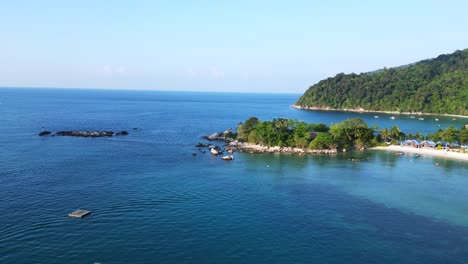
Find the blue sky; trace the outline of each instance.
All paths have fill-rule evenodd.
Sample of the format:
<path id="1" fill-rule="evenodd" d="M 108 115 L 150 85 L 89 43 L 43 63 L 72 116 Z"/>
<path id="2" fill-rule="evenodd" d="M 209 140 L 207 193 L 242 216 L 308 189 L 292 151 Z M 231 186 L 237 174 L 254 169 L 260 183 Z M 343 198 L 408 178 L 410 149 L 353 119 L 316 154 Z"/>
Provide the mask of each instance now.
<path id="1" fill-rule="evenodd" d="M 144 1 L 30 0 L 1 1 L 0 10 L 0 86 L 101 88 L 208 91 L 287 92 L 301 93 L 317 81 L 341 72 L 363 72 L 410 63 L 468 47 L 468 1 L 293 1 Z"/>

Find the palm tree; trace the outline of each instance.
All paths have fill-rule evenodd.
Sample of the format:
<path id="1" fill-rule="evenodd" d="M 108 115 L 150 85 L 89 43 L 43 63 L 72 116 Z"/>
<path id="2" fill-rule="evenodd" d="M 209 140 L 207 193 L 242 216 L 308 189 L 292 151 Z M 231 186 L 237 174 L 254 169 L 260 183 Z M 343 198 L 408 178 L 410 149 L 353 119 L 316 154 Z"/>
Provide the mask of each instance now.
<path id="1" fill-rule="evenodd" d="M 390 134 L 392 138 L 399 139 L 401 134 L 401 131 L 398 126 L 394 125 L 393 126 L 390 130 Z"/>
<path id="2" fill-rule="evenodd" d="M 390 131 L 386 128 L 385 128 L 380 131 L 381 137 L 384 139 L 385 143 L 390 136 Z"/>
<path id="3" fill-rule="evenodd" d="M 421 140 L 423 137 L 421 133 L 419 132 L 418 131 L 415 135 L 415 137 L 417 140 Z"/>

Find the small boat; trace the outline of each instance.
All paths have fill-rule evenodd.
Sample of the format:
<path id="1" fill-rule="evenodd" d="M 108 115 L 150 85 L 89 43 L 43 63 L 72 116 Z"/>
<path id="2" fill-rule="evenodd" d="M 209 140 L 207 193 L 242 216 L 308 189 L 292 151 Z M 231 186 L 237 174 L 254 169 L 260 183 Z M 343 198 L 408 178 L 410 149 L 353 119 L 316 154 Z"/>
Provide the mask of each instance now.
<path id="1" fill-rule="evenodd" d="M 400 156 L 405 155 L 405 153 L 401 151 L 397 151 L 399 152 L 395 152 L 394 155 L 396 156 Z"/>
<path id="2" fill-rule="evenodd" d="M 224 156 L 220 159 L 225 160 L 233 160 L 234 158 L 234 156 L 232 155 L 227 155 L 229 156 Z"/>
<path id="3" fill-rule="evenodd" d="M 391 116 L 390 119 L 394 120 L 396 118 L 393 116 Z"/>
<path id="4" fill-rule="evenodd" d="M 424 120 L 424 118 L 420 117 L 421 118 L 417 118 L 420 120 Z"/>
<path id="5" fill-rule="evenodd" d="M 374 116 L 374 118 L 379 118 L 379 116 Z"/>
<path id="6" fill-rule="evenodd" d="M 414 158 L 418 158 L 422 155 L 416 153 L 414 154 L 413 155 Z"/>
<path id="7" fill-rule="evenodd" d="M 416 117 L 414 116 L 410 116 L 411 119 L 414 119 Z"/>
<path id="8" fill-rule="evenodd" d="M 439 119 L 437 118 L 435 118 L 435 121 L 439 121 Z"/>
<path id="9" fill-rule="evenodd" d="M 454 121 L 458 119 L 454 118 L 452 120 Z"/>
<path id="10" fill-rule="evenodd" d="M 218 155 L 219 153 L 219 151 L 214 148 L 211 148 L 210 153 L 213 155 Z"/>

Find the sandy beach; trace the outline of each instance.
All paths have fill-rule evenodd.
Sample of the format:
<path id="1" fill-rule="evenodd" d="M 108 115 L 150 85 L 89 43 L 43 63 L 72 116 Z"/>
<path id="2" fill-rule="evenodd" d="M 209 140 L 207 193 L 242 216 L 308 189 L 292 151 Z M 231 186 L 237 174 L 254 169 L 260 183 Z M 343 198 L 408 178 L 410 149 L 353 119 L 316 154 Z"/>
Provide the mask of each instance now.
<path id="1" fill-rule="evenodd" d="M 435 113 L 413 112 L 407 112 L 391 111 L 371 110 L 367 110 L 362 108 L 356 109 L 337 109 L 325 107 L 304 106 L 296 105 L 292 105 L 289 107 L 301 110 L 308 110 L 329 111 L 339 111 L 348 112 L 369 113 L 379 113 L 397 115 L 411 115 L 424 116 L 428 115 L 433 116 L 446 116 L 462 118 L 468 118 L 468 116 L 453 114 L 439 114 Z"/>
<path id="2" fill-rule="evenodd" d="M 375 147 L 371 149 L 375 149 L 378 150 L 397 151 L 401 151 L 407 153 L 416 153 L 422 155 L 427 155 L 445 158 L 448 158 L 461 160 L 468 161 L 468 154 L 443 150 L 429 149 L 421 149 L 410 147 L 405 147 L 393 145 L 386 147 Z"/>

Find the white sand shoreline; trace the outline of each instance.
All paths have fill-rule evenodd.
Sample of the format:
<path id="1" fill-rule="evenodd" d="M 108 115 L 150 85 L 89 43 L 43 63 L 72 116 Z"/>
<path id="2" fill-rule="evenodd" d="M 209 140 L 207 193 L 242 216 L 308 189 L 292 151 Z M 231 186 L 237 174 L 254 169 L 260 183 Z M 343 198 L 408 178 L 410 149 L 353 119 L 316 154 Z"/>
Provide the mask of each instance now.
<path id="1" fill-rule="evenodd" d="M 422 155 L 436 156 L 437 157 L 455 159 L 466 161 L 468 161 L 468 154 L 450 151 L 442 150 L 431 149 L 407 147 L 392 145 L 391 145 L 387 147 L 378 147 L 370 148 L 376 150 L 396 151 L 400 151 L 410 153 L 416 153 Z"/>
<path id="2" fill-rule="evenodd" d="M 453 117 L 464 118 L 468 118 L 468 116 L 453 114 L 439 114 L 435 113 L 413 112 L 409 112 L 387 111 L 375 110 L 355 109 L 338 109 L 330 108 L 318 107 L 308 106 L 292 105 L 289 107 L 301 110 L 307 110 L 328 111 L 335 111 L 348 112 L 369 113 L 379 113 L 397 115 L 405 115 L 426 116 L 444 116 Z"/>

